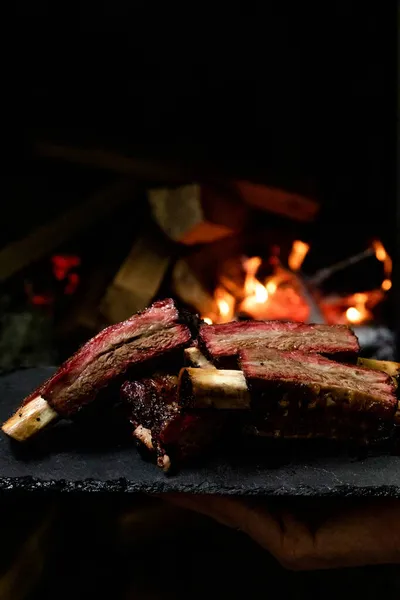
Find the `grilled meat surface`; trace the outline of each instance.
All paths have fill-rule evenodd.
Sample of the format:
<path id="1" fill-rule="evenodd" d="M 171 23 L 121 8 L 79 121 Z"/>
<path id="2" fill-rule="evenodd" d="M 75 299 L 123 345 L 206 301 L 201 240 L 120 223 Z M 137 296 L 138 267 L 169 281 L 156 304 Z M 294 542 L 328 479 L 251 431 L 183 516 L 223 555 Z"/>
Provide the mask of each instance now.
<path id="1" fill-rule="evenodd" d="M 218 325 L 201 325 L 199 333 L 199 345 L 207 357 L 211 360 L 220 368 L 234 368 L 237 364 L 235 358 L 241 350 L 256 348 L 260 350 L 271 348 L 283 351 L 297 350 L 306 353 L 317 353 L 347 362 L 355 362 L 359 351 L 359 344 L 356 336 L 348 326 L 308 325 L 302 323 L 271 321 L 246 321 L 244 322 L 234 322 Z"/>
<path id="2" fill-rule="evenodd" d="M 297 351 L 285 352 L 269 349 L 261 351 L 255 348 L 240 351 L 240 364 L 252 395 L 254 404 L 267 410 L 280 406 L 295 404 L 310 413 L 318 407 L 326 409 L 334 408 L 344 413 L 362 413 L 375 416 L 383 420 L 392 420 L 397 407 L 397 400 L 393 380 L 386 373 L 353 365 L 347 365 L 333 361 L 316 354 L 306 354 Z"/>
<path id="3" fill-rule="evenodd" d="M 226 417 L 218 412 L 209 413 L 205 412 L 186 414 L 179 408 L 177 401 L 177 377 L 168 375 L 158 375 L 152 378 L 147 378 L 140 381 L 126 381 L 121 388 L 121 396 L 128 409 L 128 415 L 133 427 L 133 436 L 149 450 L 156 453 L 157 464 L 166 471 L 185 460 L 199 454 L 216 440 L 221 430 Z"/>
<path id="4" fill-rule="evenodd" d="M 24 400 L 25 405 L 37 396 L 42 396 L 60 416 L 70 416 L 95 399 L 99 391 L 121 376 L 129 369 L 136 366 L 144 367 L 164 358 L 173 352 L 190 345 L 191 335 L 189 328 L 180 323 L 180 315 L 172 299 L 156 302 L 146 310 L 121 323 L 108 327 L 86 343 L 79 351 L 63 364 L 54 375 Z"/>

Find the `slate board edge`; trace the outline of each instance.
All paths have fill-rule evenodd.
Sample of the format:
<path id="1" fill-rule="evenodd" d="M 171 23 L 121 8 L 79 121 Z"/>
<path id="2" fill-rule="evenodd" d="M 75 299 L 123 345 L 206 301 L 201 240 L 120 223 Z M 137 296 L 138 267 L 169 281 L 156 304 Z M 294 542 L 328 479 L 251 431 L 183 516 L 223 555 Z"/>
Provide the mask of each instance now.
<path id="1" fill-rule="evenodd" d="M 84 456 L 77 450 L 52 452 L 42 459 L 36 458 L 31 463 L 19 460 L 10 449 L 7 438 L 0 436 L 0 494 L 6 494 L 14 492 L 61 493 L 145 493 L 150 494 L 179 493 L 277 497 L 383 497 L 400 498 L 400 457 L 389 456 L 382 461 L 377 457 L 361 461 L 352 461 L 341 464 L 329 459 L 319 464 L 302 463 L 282 466 L 276 469 L 265 469 L 257 464 L 252 465 L 228 464 L 223 459 L 199 468 L 183 469 L 179 474 L 167 476 L 154 466 L 141 459 L 136 451 L 128 448 L 115 453 L 108 450 L 97 456 L 90 453 Z M 7 418 L 23 396 L 54 372 L 55 368 L 38 368 L 18 371 L 0 378 L 1 420 Z"/>
<path id="2" fill-rule="evenodd" d="M 203 486 L 197 486 L 196 490 L 192 485 L 186 486 L 177 480 L 176 486 L 167 476 L 165 482 L 144 483 L 140 482 L 133 482 L 122 479 L 103 481 L 88 479 L 80 481 L 54 480 L 47 481 L 32 477 L 2 477 L 0 481 L 0 492 L 22 491 L 27 492 L 48 492 L 69 493 L 73 492 L 88 493 L 102 492 L 137 493 L 155 494 L 172 493 L 208 494 L 227 495 L 254 496 L 261 495 L 275 497 L 289 496 L 296 497 L 316 496 L 315 489 L 307 486 L 272 488 L 268 490 L 268 487 L 248 489 L 238 486 L 226 486 L 216 485 L 205 481 Z M 334 487 L 319 488 L 317 496 L 322 497 L 383 497 L 400 498 L 400 489 L 396 486 L 382 486 L 378 488 L 374 486 L 364 487 L 359 487 L 352 485 L 341 485 Z"/>

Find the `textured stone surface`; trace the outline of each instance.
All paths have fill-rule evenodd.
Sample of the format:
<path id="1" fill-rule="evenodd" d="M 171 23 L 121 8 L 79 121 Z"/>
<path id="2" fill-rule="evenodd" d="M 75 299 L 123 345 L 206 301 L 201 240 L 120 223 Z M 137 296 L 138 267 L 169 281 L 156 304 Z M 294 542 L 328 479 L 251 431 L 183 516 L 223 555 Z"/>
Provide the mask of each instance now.
<path id="1" fill-rule="evenodd" d="M 367 456 L 363 458 L 346 455 L 337 456 L 331 451 L 325 455 L 309 451 L 300 453 L 300 446 L 292 445 L 290 451 L 279 444 L 270 444 L 270 451 L 264 459 L 237 455 L 230 458 L 215 457 L 205 462 L 202 466 L 183 469 L 179 474 L 167 477 L 153 465 L 142 460 L 135 448 L 128 444 L 119 444 L 96 426 L 90 434 L 86 431 L 89 423 L 78 425 L 61 424 L 43 436 L 41 442 L 30 446 L 13 444 L 4 435 L 0 435 L 0 490 L 11 491 L 116 492 L 170 492 L 217 493 L 245 495 L 304 496 L 389 496 L 400 497 L 400 457 L 386 454 Z M 0 419 L 4 420 L 16 409 L 21 399 L 51 373 L 51 368 L 21 370 L 0 378 Z"/>

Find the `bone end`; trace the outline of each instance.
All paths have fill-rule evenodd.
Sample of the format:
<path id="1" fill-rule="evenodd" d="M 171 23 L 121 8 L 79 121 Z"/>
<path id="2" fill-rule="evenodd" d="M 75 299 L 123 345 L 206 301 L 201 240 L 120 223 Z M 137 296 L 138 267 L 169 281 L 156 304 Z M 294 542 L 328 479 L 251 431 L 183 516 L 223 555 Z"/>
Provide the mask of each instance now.
<path id="1" fill-rule="evenodd" d="M 48 426 L 50 423 L 58 418 L 58 414 L 54 411 L 45 399 L 39 395 L 27 404 L 19 408 L 12 417 L 5 422 L 2 427 L 2 431 L 12 438 L 20 442 L 26 441 Z"/>

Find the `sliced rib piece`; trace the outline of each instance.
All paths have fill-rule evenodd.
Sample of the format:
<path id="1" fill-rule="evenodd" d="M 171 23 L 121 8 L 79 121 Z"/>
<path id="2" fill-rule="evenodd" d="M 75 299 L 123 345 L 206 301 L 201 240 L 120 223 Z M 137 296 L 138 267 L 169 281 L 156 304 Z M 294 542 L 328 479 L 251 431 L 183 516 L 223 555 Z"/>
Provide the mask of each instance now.
<path id="1" fill-rule="evenodd" d="M 218 325 L 201 325 L 199 335 L 199 345 L 205 354 L 209 358 L 220 368 L 235 368 L 235 357 L 239 351 L 249 348 L 256 348 L 260 349 L 273 348 L 284 351 L 298 350 L 304 352 L 310 352 L 319 353 L 342 361 L 354 362 L 359 351 L 358 341 L 351 329 L 346 326 L 310 325 L 300 323 L 273 321 L 246 321 L 242 322 L 234 322 Z"/>
<path id="2" fill-rule="evenodd" d="M 138 381 L 126 381 L 121 388 L 121 396 L 128 409 L 128 416 L 134 428 L 133 434 L 136 439 L 152 453 L 154 453 L 159 467 L 166 471 L 188 459 L 200 454 L 218 438 L 225 420 L 224 414 L 218 412 L 208 413 L 203 411 L 199 414 L 194 413 L 186 414 L 178 407 L 177 398 L 177 378 L 172 376 L 159 375 Z"/>
<path id="3" fill-rule="evenodd" d="M 251 399 L 246 380 L 241 370 L 218 370 L 214 368 L 185 368 L 181 370 L 179 377 L 179 404 L 183 407 L 201 409 L 207 408 L 226 409 L 250 409 L 251 403 Z"/>
<path id="4" fill-rule="evenodd" d="M 191 336 L 189 328 L 180 322 L 180 315 L 172 299 L 156 302 L 146 310 L 133 316 L 128 320 L 105 329 L 89 341 L 73 356 L 63 364 L 53 377 L 48 380 L 24 400 L 23 407 L 40 397 L 45 400 L 53 410 L 55 415 L 69 417 L 94 400 L 100 391 L 122 376 L 129 369 L 136 366 L 142 368 L 157 364 L 158 360 L 165 361 L 175 351 L 181 350 L 190 344 Z M 33 432 L 31 425 L 24 417 L 25 411 L 19 410 L 13 418 L 13 428 L 8 420 L 3 426 L 3 431 L 16 439 L 21 440 L 29 438 Z M 37 424 L 45 423 L 37 420 L 41 416 L 35 416 Z M 20 421 L 20 427 L 15 426 L 15 420 Z"/>
<path id="5" fill-rule="evenodd" d="M 286 352 L 270 349 L 261 351 L 257 348 L 240 351 L 240 364 L 253 397 L 254 403 L 266 410 L 274 409 L 279 403 L 283 408 L 295 404 L 305 411 L 313 411 L 316 407 L 335 408 L 344 412 L 361 412 L 367 415 L 373 415 L 383 420 L 393 420 L 397 404 L 394 384 L 390 376 L 380 371 L 352 365 L 347 365 L 332 361 L 317 354 L 306 354 L 296 351 Z"/>

